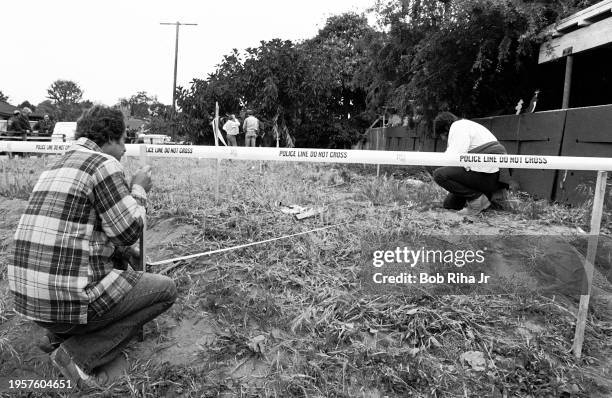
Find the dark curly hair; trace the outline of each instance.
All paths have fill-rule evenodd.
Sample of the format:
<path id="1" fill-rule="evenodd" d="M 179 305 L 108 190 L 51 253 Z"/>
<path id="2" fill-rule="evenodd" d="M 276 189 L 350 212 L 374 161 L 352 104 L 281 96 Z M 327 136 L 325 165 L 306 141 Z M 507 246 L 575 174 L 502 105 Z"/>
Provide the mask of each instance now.
<path id="1" fill-rule="evenodd" d="M 94 142 L 101 147 L 105 144 L 111 141 L 119 141 L 124 133 L 125 129 L 124 117 L 121 111 L 102 105 L 96 105 L 85 111 L 77 121 L 76 138 L 86 137 Z"/>
<path id="2" fill-rule="evenodd" d="M 441 112 L 435 117 L 434 122 L 434 133 L 436 137 L 440 137 L 443 134 L 448 134 L 450 127 L 455 121 L 460 120 L 457 116 L 450 112 Z"/>

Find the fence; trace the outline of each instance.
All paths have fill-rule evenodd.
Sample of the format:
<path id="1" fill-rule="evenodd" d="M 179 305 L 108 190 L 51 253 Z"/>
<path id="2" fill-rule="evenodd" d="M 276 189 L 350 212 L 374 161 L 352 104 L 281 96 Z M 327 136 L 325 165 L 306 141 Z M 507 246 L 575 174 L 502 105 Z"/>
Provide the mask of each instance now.
<path id="1" fill-rule="evenodd" d="M 506 148 L 509 154 L 525 155 L 584 156 L 612 157 L 612 105 L 591 107 L 481 118 L 473 120 L 487 127 Z M 548 170 L 529 171 L 516 168 L 510 172 L 514 179 L 518 181 L 522 189 L 536 197 L 574 205 L 583 202 L 594 186 L 594 177 L 585 171 L 567 170 Z M 427 131 L 419 131 L 405 127 L 374 128 L 368 131 L 368 139 L 371 149 L 403 151 L 443 151 L 444 147 L 440 141 L 430 137 Z"/>
<path id="2" fill-rule="evenodd" d="M 394 127 L 382 127 L 369 129 L 366 134 L 367 148 L 375 150 L 412 151 L 437 152 L 445 150 L 443 143 L 439 139 L 432 137 L 430 133 L 425 125 L 421 125 L 414 128 L 410 128 L 402 126 Z"/>
<path id="3" fill-rule="evenodd" d="M 147 157 L 202 158 L 246 160 L 265 160 L 299 162 L 383 164 L 433 166 L 455 166 L 459 167 L 472 166 L 485 163 L 519 170 L 528 169 L 544 171 L 566 170 L 597 171 L 597 181 L 594 195 L 590 234 L 585 265 L 588 284 L 588 294 L 581 296 L 577 319 L 573 350 L 577 358 L 581 355 L 594 269 L 594 263 L 599 236 L 608 171 L 612 171 L 612 158 L 534 155 L 451 154 L 428 152 L 358 150 L 341 150 L 298 148 L 258 148 L 207 146 L 127 144 L 126 155 L 141 158 L 142 163 L 146 163 Z M 71 144 L 60 144 L 11 141 L 0 141 L 0 152 L 63 153 Z M 539 144 L 545 149 L 549 149 L 550 136 L 532 136 L 532 142 Z M 507 140 L 512 144 L 514 136 L 510 135 Z M 141 239 L 141 246 L 144 251 L 144 239 Z M 522 142 L 516 138 L 516 146 Z M 217 185 L 219 176 L 217 167 Z"/>

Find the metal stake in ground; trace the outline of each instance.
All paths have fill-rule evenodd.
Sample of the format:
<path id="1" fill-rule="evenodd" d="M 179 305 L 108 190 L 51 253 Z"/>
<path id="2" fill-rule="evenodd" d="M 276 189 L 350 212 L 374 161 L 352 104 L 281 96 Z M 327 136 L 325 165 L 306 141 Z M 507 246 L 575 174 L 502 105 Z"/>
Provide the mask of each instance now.
<path id="1" fill-rule="evenodd" d="M 213 131 L 215 138 L 215 146 L 218 146 L 218 134 L 220 134 L 219 125 L 219 106 L 217 101 L 215 107 L 215 118 L 213 124 Z M 216 170 L 215 195 L 215 204 L 219 204 L 219 182 L 220 168 L 221 160 L 217 157 Z"/>
<path id="2" fill-rule="evenodd" d="M 381 130 L 382 132 L 385 127 L 385 113 L 383 113 L 382 125 L 382 129 L 377 131 L 376 140 L 376 150 L 380 150 L 380 136 Z M 380 175 L 380 164 L 377 164 L 377 179 Z M 386 108 L 385 111 L 383 112 L 386 112 Z"/>
<path id="3" fill-rule="evenodd" d="M 142 272 L 146 272 L 146 257 L 145 240 L 147 224 L 146 221 L 146 211 L 143 220 L 143 225 L 139 240 L 140 258 L 140 262 L 139 267 Z M 147 164 L 146 145 L 142 144 L 140 147 L 140 159 L 141 167 L 145 167 Z M 138 340 L 143 342 L 144 338 L 144 331 L 142 325 L 138 332 Z"/>
<path id="4" fill-rule="evenodd" d="M 149 266 L 154 266 L 174 263 L 159 272 L 161 275 L 180 265 L 182 261 L 209 255 L 231 251 L 256 245 L 275 241 L 279 240 L 311 233 L 321 231 L 349 223 L 348 222 L 330 225 L 302 232 L 269 239 L 235 246 L 231 247 L 193 254 L 155 262 L 149 264 Z"/>
<path id="5" fill-rule="evenodd" d="M 597 179 L 593 204 L 590 233 L 587 249 L 587 253 L 584 267 L 588 285 L 587 289 L 587 294 L 581 296 L 576 324 L 575 335 L 572 349 L 576 358 L 580 358 L 583 344 L 589 305 L 594 269 L 594 261 L 595 261 L 601 222 L 607 178 L 607 172 L 600 170 L 597 174 Z"/>

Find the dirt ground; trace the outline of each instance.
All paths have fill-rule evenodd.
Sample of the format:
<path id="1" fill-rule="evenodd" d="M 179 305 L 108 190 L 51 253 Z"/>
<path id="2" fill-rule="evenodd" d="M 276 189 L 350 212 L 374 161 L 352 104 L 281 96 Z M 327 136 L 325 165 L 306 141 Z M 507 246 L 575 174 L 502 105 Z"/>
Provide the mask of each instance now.
<path id="1" fill-rule="evenodd" d="M 122 356 L 106 369 L 117 376 L 143 363 L 152 363 L 170 367 L 187 365 L 211 369 L 212 363 L 202 358 L 202 352 L 214 353 L 216 340 L 229 337 L 228 331 L 219 326 L 214 317 L 204 309 L 189 305 L 183 301 L 145 327 L 145 341 L 132 343 Z M 47 378 L 58 374 L 49 363 L 48 357 L 32 344 L 42 335 L 42 329 L 18 316 L 11 316 L 0 320 L 0 343 L 4 339 L 9 342 L 13 350 L 6 350 L 0 354 L 0 393 L 7 393 L 8 379 L 34 379 Z M 580 233 L 574 228 L 515 218 L 499 213 L 468 220 L 448 211 L 429 210 L 414 213 L 414 224 L 437 222 L 441 234 L 448 233 L 460 234 L 475 231 L 482 235 L 502 235 L 510 231 L 521 231 L 521 234 L 573 236 Z M 147 235 L 147 251 L 150 260 L 161 260 L 184 254 L 186 249 L 202 232 L 197 224 L 182 222 L 180 218 L 170 217 L 152 220 Z M 233 380 L 237 383 L 257 383 L 265 378 L 271 371 L 274 360 L 251 357 L 223 363 L 216 371 L 220 380 Z M 21 200 L 8 200 L 0 197 L 0 261 L 6 264 L 12 249 L 12 236 L 26 202 Z M 607 352 L 601 352 L 593 361 L 593 365 L 584 369 L 585 375 L 603 391 L 612 391 L 612 349 L 609 344 Z M 612 290 L 603 275 L 593 299 L 593 310 L 599 315 L 598 319 L 607 319 L 606 328 L 612 325 L 612 302 L 608 293 Z M 509 338 L 536 339 L 547 330 L 540 317 L 522 320 L 520 327 L 508 334 Z M 572 246 L 559 244 L 551 246 L 545 256 L 554 265 L 560 255 L 580 256 L 579 252 L 585 253 L 585 247 L 579 247 L 577 252 Z M 498 255 L 496 261 L 497 270 L 511 274 L 521 265 L 513 263 L 510 256 Z M 197 285 L 196 281 L 218 277 L 213 268 L 188 273 L 191 283 Z M 0 279 L 0 308 L 11 308 L 6 279 Z M 261 343 L 282 340 L 282 331 L 278 330 L 260 338 Z M 603 240 L 599 254 L 603 258 L 612 252 L 612 244 L 607 240 Z M 511 254 L 514 248 L 492 241 L 490 245 L 502 253 Z M 568 314 L 575 313 L 576 302 L 563 302 Z M 360 391 L 359 396 L 380 396 L 377 391 Z M 286 355 L 287 351 L 277 350 L 277 355 Z M 196 294 L 190 290 L 182 294 Z M 202 264 L 214 265 L 214 261 Z M 255 338 L 253 342 L 257 345 L 259 340 Z M 260 325 L 252 325 L 256 330 Z"/>

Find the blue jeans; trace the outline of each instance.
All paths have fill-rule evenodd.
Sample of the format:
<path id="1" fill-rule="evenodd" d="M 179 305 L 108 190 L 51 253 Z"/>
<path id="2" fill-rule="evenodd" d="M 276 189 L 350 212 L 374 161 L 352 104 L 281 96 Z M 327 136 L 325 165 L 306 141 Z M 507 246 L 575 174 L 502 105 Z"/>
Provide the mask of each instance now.
<path id="1" fill-rule="evenodd" d="M 236 135 L 227 134 L 227 139 L 229 147 L 230 146 L 238 146 L 237 144 Z"/>
<path id="2" fill-rule="evenodd" d="M 129 291 L 123 299 L 104 314 L 98 315 L 90 308 L 88 312 L 88 324 L 51 323 L 35 322 L 63 341 L 61 345 L 77 365 L 87 373 L 91 374 L 95 368 L 104 365 L 117 357 L 121 351 L 144 324 L 158 316 L 172 306 L 177 296 L 177 291 L 173 280 L 165 276 L 149 273 L 143 273 L 136 285 Z"/>

